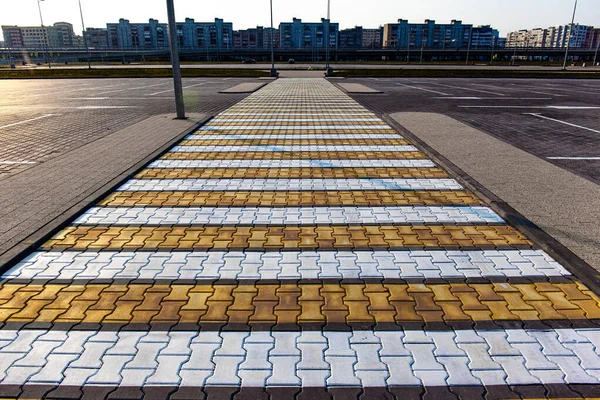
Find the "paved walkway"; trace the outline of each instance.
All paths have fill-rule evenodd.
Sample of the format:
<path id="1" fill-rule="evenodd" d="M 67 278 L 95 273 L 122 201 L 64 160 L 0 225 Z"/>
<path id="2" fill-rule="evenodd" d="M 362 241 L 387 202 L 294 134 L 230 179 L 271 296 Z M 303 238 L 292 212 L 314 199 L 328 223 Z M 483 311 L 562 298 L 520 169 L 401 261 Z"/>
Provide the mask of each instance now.
<path id="1" fill-rule="evenodd" d="M 390 127 L 324 79 L 278 79 L 220 115 L 112 193 L 5 275 L 0 292 L 0 396 L 30 398 L 273 398 L 498 398 L 589 397 L 597 393 L 600 376 L 600 299 L 560 265 L 503 220 Z"/>

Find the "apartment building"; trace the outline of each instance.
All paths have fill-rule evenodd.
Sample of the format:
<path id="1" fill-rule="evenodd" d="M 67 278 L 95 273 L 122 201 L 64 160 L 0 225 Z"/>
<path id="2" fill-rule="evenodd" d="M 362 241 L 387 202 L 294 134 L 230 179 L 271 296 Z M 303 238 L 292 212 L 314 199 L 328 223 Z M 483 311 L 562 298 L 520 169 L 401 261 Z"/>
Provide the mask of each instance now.
<path id="1" fill-rule="evenodd" d="M 182 48 L 192 49 L 197 48 L 214 48 L 227 49 L 233 47 L 233 24 L 217 17 L 213 22 L 197 22 L 191 18 L 186 18 L 184 23 L 178 23 L 177 26 L 179 45 Z"/>
<path id="2" fill-rule="evenodd" d="M 150 19 L 148 23 L 130 23 L 130 21 L 125 19 L 120 19 L 118 23 L 111 23 L 107 24 L 108 44 L 110 48 L 117 49 L 137 49 L 144 50 L 165 48 L 169 46 L 168 39 L 168 29 L 167 24 L 163 24 L 154 19 Z"/>
<path id="3" fill-rule="evenodd" d="M 363 38 L 364 32 L 363 27 L 357 26 L 353 28 L 341 30 L 339 33 L 339 48 L 344 49 L 359 49 L 363 47 Z"/>
<path id="4" fill-rule="evenodd" d="M 318 49 L 326 47 L 328 41 L 330 48 L 338 48 L 338 43 L 339 23 L 330 23 L 329 34 L 329 40 L 326 39 L 326 20 L 322 18 L 321 22 L 313 23 L 302 22 L 302 19 L 293 18 L 292 22 L 280 23 L 280 38 L 281 48 L 286 49 Z"/>
<path id="5" fill-rule="evenodd" d="M 82 37 L 75 35 L 72 24 L 64 22 L 58 22 L 51 26 L 26 26 L 22 27 L 16 26 L 2 26 L 3 35 L 7 46 L 14 48 L 43 49 L 47 47 L 50 49 L 75 48 L 82 46 Z"/>
<path id="6" fill-rule="evenodd" d="M 441 49 L 462 48 L 473 47 L 478 48 L 491 47 L 496 44 L 499 37 L 499 32 L 488 25 L 473 27 L 473 25 L 463 24 L 462 21 L 452 20 L 450 24 L 438 24 L 432 20 L 427 20 L 423 23 L 409 23 L 409 21 L 400 19 L 397 23 L 385 24 L 383 28 L 383 48 L 405 48 L 409 47 L 416 48 Z"/>
<path id="7" fill-rule="evenodd" d="M 85 37 L 87 41 L 89 47 L 93 49 L 104 49 L 108 47 L 108 33 L 107 29 L 101 28 L 87 28 L 85 32 Z"/>
<path id="8" fill-rule="evenodd" d="M 373 29 L 363 29 L 362 47 L 366 49 L 379 49 L 382 47 L 383 31 L 383 27 Z"/>

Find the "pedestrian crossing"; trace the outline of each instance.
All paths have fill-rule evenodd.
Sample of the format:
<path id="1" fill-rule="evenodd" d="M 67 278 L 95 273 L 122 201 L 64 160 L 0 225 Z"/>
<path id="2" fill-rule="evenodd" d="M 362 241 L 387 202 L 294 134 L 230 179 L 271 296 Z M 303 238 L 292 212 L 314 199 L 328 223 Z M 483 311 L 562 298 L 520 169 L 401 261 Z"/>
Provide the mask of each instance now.
<path id="1" fill-rule="evenodd" d="M 392 128 L 325 79 L 278 79 L 219 115 L 116 189 L 3 275 L 0 287 L 0 398 L 267 399 L 583 398 L 596 396 L 600 381 L 600 298 L 569 271 Z"/>

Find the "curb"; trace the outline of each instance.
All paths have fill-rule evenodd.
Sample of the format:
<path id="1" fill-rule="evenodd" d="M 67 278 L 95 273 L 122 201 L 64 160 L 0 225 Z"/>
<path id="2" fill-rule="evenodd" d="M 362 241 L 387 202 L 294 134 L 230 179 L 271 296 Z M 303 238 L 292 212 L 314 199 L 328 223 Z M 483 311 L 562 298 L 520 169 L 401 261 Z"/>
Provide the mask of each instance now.
<path id="1" fill-rule="evenodd" d="M 600 293 L 600 273 L 565 246 L 519 212 L 465 172 L 436 150 L 394 120 L 387 114 L 383 114 L 382 117 L 384 121 L 410 139 L 434 161 L 453 174 L 460 183 L 478 196 L 508 223 L 523 233 L 537 245 L 596 293 Z"/>
<path id="2" fill-rule="evenodd" d="M 73 206 L 40 229 L 30 235 L 7 251 L 3 257 L 0 257 L 0 273 L 1 275 L 20 262 L 27 256 L 38 248 L 56 233 L 70 225 L 76 219 L 87 211 L 108 194 L 124 184 L 128 180 L 145 168 L 150 162 L 166 153 L 186 136 L 192 133 L 213 118 L 213 116 L 207 116 L 190 127 L 120 174 L 106 184 L 99 188 L 92 194 Z"/>

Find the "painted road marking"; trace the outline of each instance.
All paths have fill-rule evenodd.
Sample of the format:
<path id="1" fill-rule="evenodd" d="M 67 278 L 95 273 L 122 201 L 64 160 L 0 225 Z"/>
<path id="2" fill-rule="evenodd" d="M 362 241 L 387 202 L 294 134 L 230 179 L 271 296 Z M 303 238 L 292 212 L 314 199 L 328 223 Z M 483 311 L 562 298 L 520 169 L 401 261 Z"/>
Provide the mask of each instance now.
<path id="1" fill-rule="evenodd" d="M 456 180 L 450 179 L 141 179 L 132 179 L 119 188 L 119 191 L 248 191 L 308 191 L 353 190 L 462 190 L 463 188 Z"/>
<path id="2" fill-rule="evenodd" d="M 556 122 L 561 124 L 570 126 L 589 131 L 596 133 L 600 133 L 600 130 L 597 130 L 586 127 L 580 125 L 574 124 L 556 119 L 548 117 L 546 117 L 540 114 L 532 113 L 528 113 L 524 115 L 530 115 L 539 118 Z"/>
<path id="3" fill-rule="evenodd" d="M 495 108 L 518 109 L 546 109 L 577 110 L 585 110 L 600 109 L 600 107 L 588 106 L 531 106 L 527 105 L 507 106 L 478 106 L 462 105 L 458 108 Z"/>
<path id="4" fill-rule="evenodd" d="M 296 160 L 254 160 L 250 159 L 248 160 L 160 160 L 150 163 L 149 168 L 354 168 L 435 168 L 435 163 L 429 160 L 407 160 L 403 159 L 397 160 L 330 160 L 326 159 Z"/>
<path id="5" fill-rule="evenodd" d="M 596 161 L 600 160 L 600 157 L 547 157 L 547 159 L 554 160 L 585 160 Z"/>
<path id="6" fill-rule="evenodd" d="M 423 91 L 434 93 L 444 96 L 450 96 L 450 94 L 442 92 L 429 89 L 422 88 L 414 86 L 398 83 L 395 84 L 397 85 L 413 89 Z"/>
<path id="7" fill-rule="evenodd" d="M 507 98 L 505 97 L 432 97 L 435 99 L 459 100 L 507 100 Z M 539 98 L 541 97 L 533 98 L 528 98 L 510 97 L 510 100 L 554 100 L 551 98 Z"/>
<path id="8" fill-rule="evenodd" d="M 173 91 L 175 89 L 170 89 L 168 90 L 162 91 L 147 95 L 148 96 L 155 96 L 159 94 L 168 93 Z M 181 88 L 184 89 L 188 89 L 196 87 L 207 84 L 205 83 L 200 83 L 198 84 L 192 85 Z"/>
<path id="9" fill-rule="evenodd" d="M 51 117 L 59 116 L 62 114 L 47 114 L 42 116 L 14 123 L 2 126 L 0 126 L 0 129 L 3 129 L 24 124 L 35 121 Z"/>
<path id="10" fill-rule="evenodd" d="M 482 90 L 463 87 L 444 84 L 431 82 L 431 84 L 445 87 L 452 88 L 469 91 L 477 92 L 495 95 L 503 97 L 508 95 L 505 94 L 489 91 Z"/>
<path id="11" fill-rule="evenodd" d="M 196 225 L 216 226 L 225 225 L 306 225 L 323 224 L 327 225 L 362 224 L 405 224 L 444 223 L 467 224 L 471 223 L 500 224 L 505 222 L 497 214 L 487 207 L 441 206 L 402 206 L 398 207 L 292 207 L 279 208 L 259 207 L 193 207 L 185 208 L 159 207 L 120 207 L 114 208 L 94 207 L 76 220 L 72 225 L 108 225 L 113 226 L 146 225 L 183 225 L 187 226 Z"/>
<path id="12" fill-rule="evenodd" d="M 0 160 L 0 165 L 21 165 L 36 164 L 36 162 L 26 161 L 4 161 Z"/>
<path id="13" fill-rule="evenodd" d="M 199 131 L 210 131 L 233 130 L 266 130 L 264 131 L 273 130 L 292 130 L 296 131 L 300 130 L 389 130 L 392 128 L 388 125 L 383 124 L 381 125 L 309 125 L 305 126 L 283 125 L 274 126 L 264 125 L 253 126 L 251 125 L 225 126 L 218 126 L 214 125 L 202 127 Z"/>

